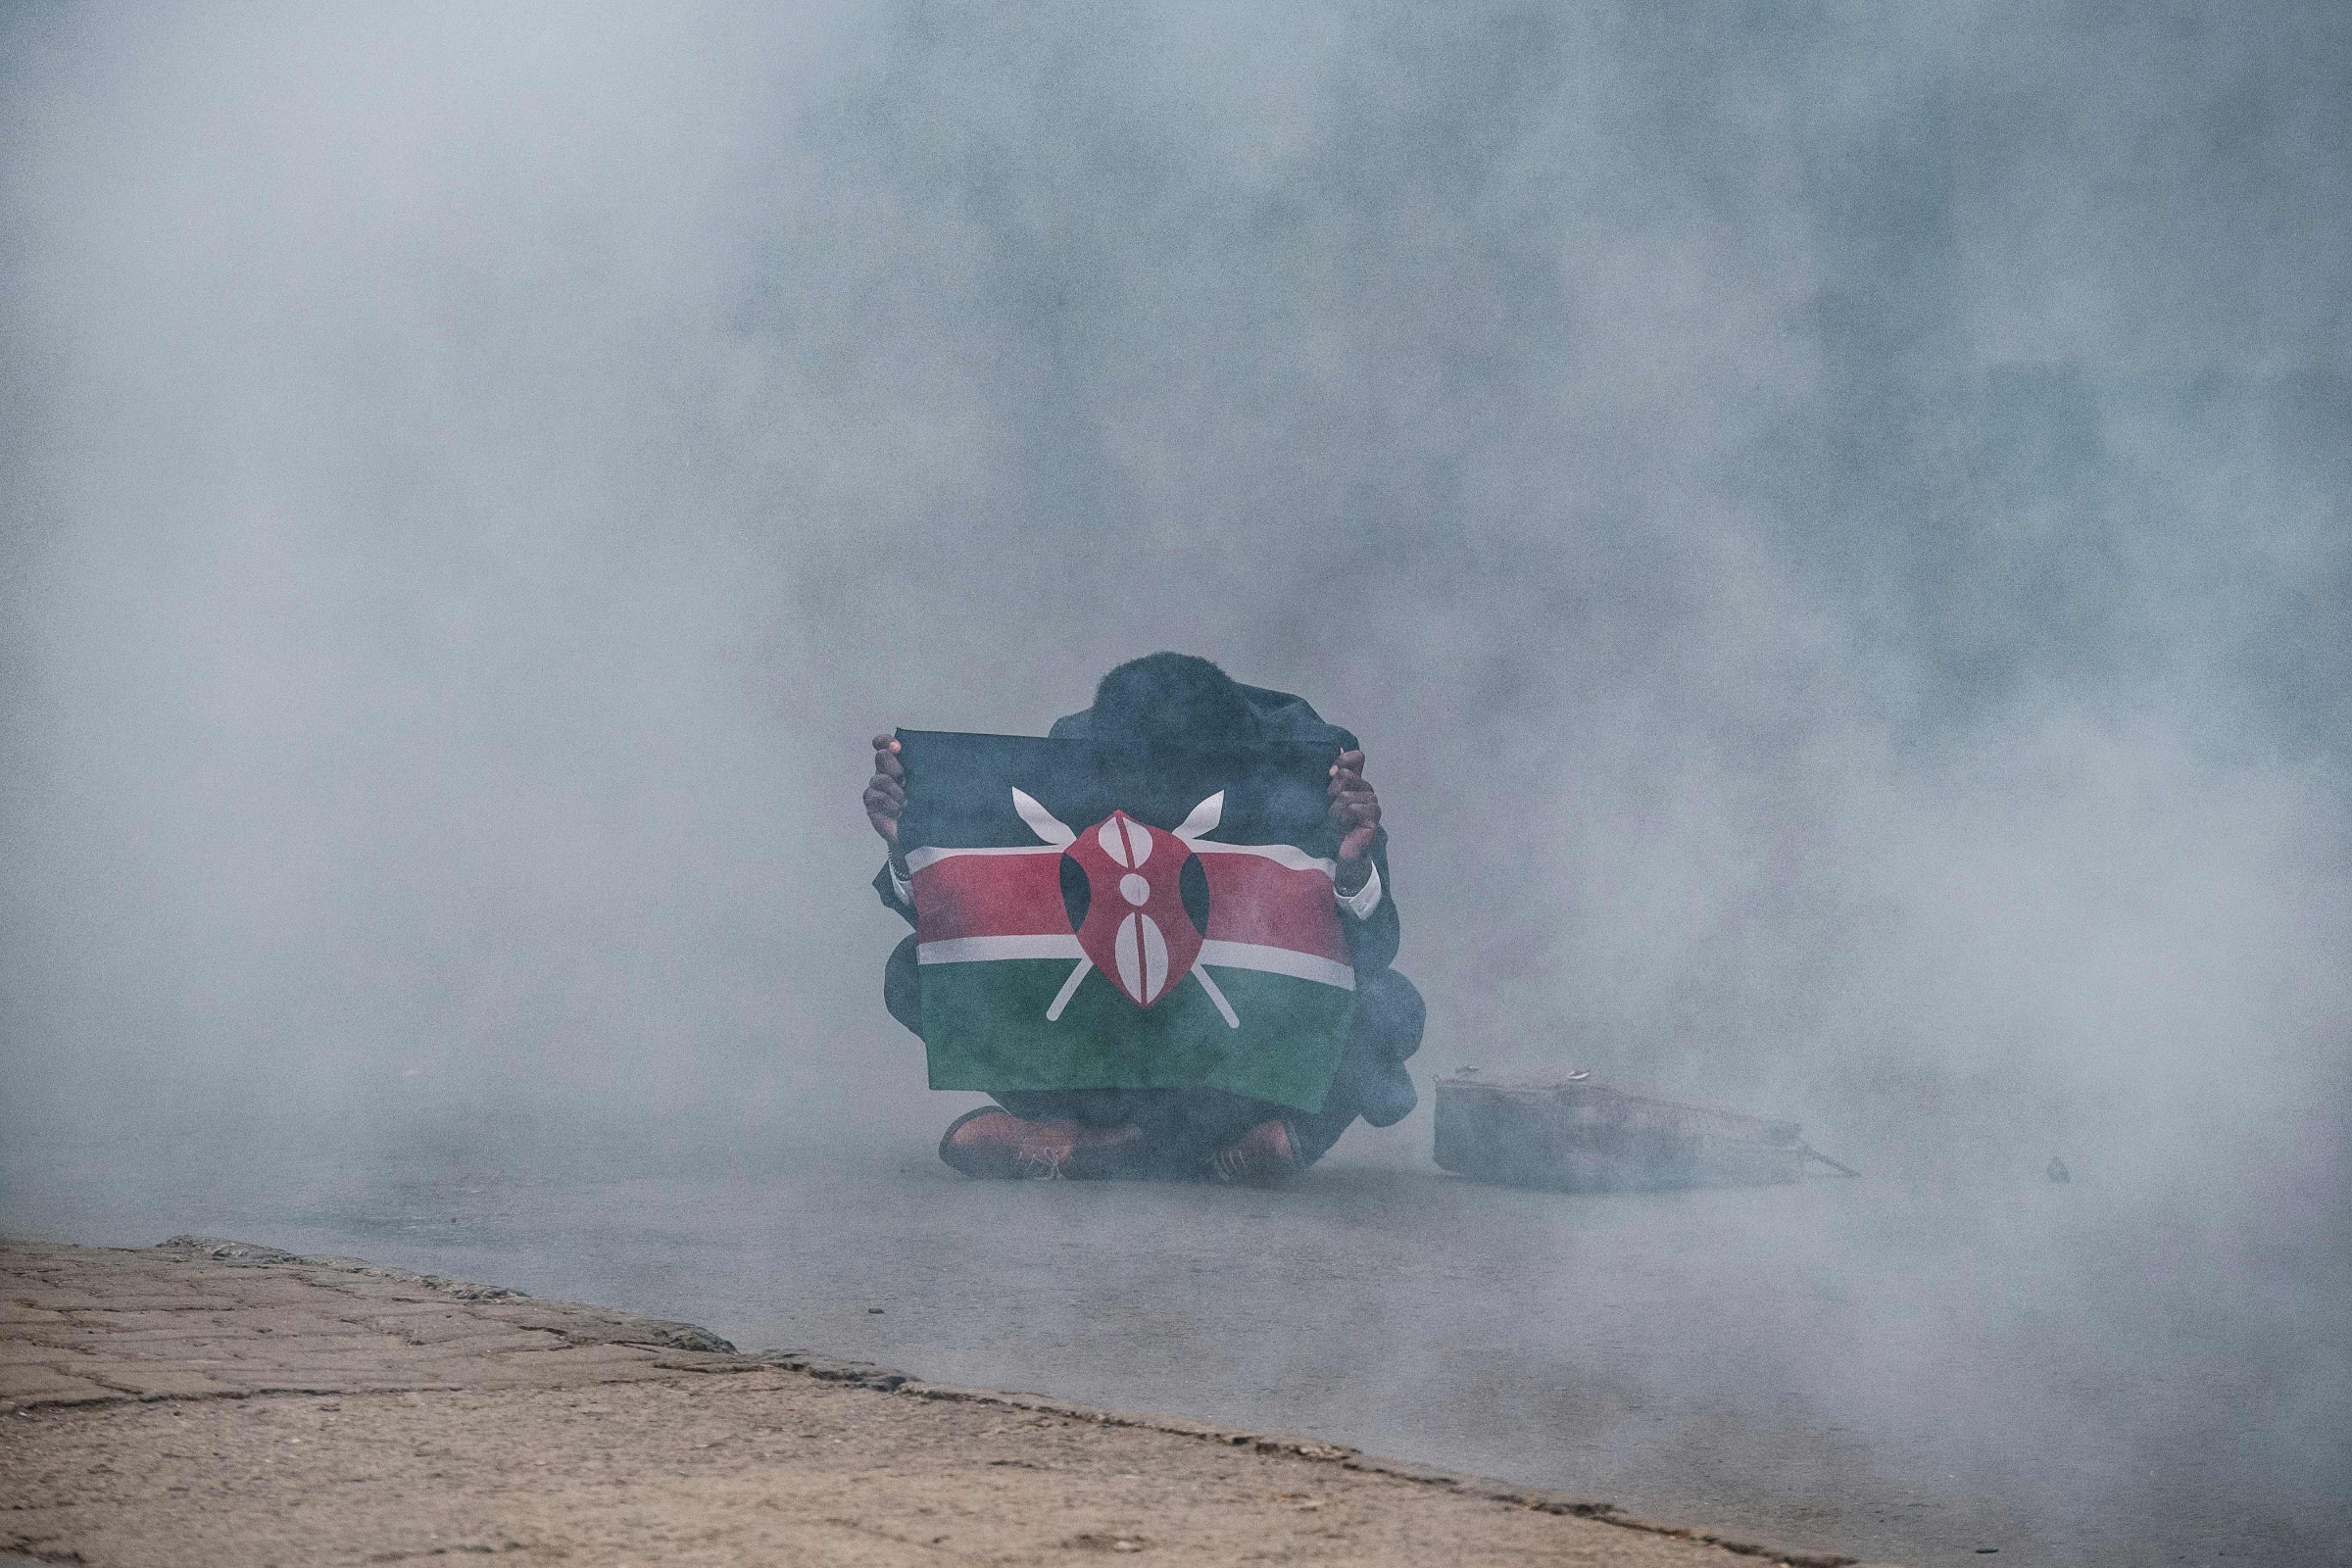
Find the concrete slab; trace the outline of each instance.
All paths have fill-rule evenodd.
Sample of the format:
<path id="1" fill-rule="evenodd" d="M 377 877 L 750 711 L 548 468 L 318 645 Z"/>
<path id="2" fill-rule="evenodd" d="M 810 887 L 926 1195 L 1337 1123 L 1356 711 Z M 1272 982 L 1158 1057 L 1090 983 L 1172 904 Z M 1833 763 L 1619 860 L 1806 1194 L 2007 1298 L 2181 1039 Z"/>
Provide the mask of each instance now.
<path id="1" fill-rule="evenodd" d="M 532 1302 L 533 1329 L 516 1330 L 492 1290 L 315 1265 L 280 1252 L 191 1242 L 146 1252 L 0 1246 L 0 1301 L 32 1292 L 94 1303 L 30 1323 L 0 1321 L 0 1345 L 20 1330 L 72 1330 L 90 1347 L 75 1378 L 39 1359 L 0 1364 L 0 1549 L 87 1564 L 353 1563 L 487 1551 L 532 1559 L 873 1563 L 1151 1552 L 1181 1562 L 1514 1563 L 1542 1559 L 1648 1568 L 1729 1568 L 1760 1549 L 1618 1517 L 1605 1505 L 1376 1460 L 1310 1435 L 1242 1432 L 1034 1396 L 925 1385 L 883 1367 L 802 1352 L 759 1356 L 668 1346 L 668 1340 L 716 1341 L 704 1330 L 558 1302 Z M 182 1291 L 243 1327 L 265 1312 L 277 1332 L 243 1334 L 236 1363 L 189 1354 L 206 1342 L 153 1329 Z M 385 1293 L 440 1295 L 423 1347 L 389 1335 L 330 1332 Z M 1849 1559 L 1767 1551 L 1767 1559 L 1822 1566 Z M 150 1305 L 126 1313 L 110 1304 L 115 1290 Z M 350 1348 L 330 1365 L 313 1360 L 324 1343 Z"/>

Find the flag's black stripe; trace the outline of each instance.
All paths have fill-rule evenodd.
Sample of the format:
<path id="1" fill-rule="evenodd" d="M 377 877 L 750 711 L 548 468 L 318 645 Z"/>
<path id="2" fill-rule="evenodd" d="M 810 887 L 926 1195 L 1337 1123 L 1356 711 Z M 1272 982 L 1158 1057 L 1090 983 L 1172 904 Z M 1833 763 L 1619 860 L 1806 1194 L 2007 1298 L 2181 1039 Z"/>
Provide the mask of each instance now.
<path id="1" fill-rule="evenodd" d="M 1284 743 L 1218 752 L 1194 752 L 1147 759 L 1100 754 L 1091 741 L 909 730 L 900 730 L 907 802 L 900 827 L 905 847 L 977 848 L 1032 845 L 1040 840 L 1015 811 L 1011 792 L 1019 787 L 1074 832 L 1096 823 L 1116 808 L 1152 826 L 1173 830 L 1206 796 L 1225 792 L 1221 825 L 1209 838 L 1228 843 L 1288 843 L 1326 858 L 1336 853 L 1337 838 L 1328 821 L 1326 786 L 1339 740 Z"/>

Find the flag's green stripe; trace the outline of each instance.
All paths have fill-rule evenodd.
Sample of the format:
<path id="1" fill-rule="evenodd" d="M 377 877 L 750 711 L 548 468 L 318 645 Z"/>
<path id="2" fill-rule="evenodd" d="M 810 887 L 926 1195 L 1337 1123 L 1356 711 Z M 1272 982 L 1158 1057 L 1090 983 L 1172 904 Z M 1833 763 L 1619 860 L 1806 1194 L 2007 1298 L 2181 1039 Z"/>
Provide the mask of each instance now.
<path id="1" fill-rule="evenodd" d="M 921 967 L 924 1030 L 931 1088 L 986 1091 L 1101 1088 L 1208 1087 L 1318 1111 L 1346 1039 L 1354 1000 L 1350 991 L 1271 973 L 1215 966 L 1208 970 L 1242 1021 L 1239 1029 L 1228 1028 L 1197 978 L 1189 975 L 1153 1007 L 1138 1010 L 1098 971 L 1087 974 L 1059 1019 L 1049 1024 L 1044 1014 L 1073 967 L 1069 959 L 932 963 Z"/>

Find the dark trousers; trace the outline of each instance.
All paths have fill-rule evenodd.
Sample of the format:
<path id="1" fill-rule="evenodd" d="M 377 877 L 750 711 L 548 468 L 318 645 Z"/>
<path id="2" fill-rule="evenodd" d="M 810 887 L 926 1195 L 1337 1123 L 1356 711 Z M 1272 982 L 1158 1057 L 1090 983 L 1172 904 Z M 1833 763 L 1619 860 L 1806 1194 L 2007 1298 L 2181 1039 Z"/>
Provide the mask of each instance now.
<path id="1" fill-rule="evenodd" d="M 992 1097 L 1007 1111 L 1026 1120 L 1070 1120 L 1097 1127 L 1137 1123 L 1171 1166 L 1188 1166 L 1232 1143 L 1251 1126 L 1275 1116 L 1289 1120 L 1299 1155 L 1308 1164 L 1323 1156 L 1360 1113 L 1385 1126 L 1410 1111 L 1413 1092 L 1400 1064 L 1419 1047 L 1425 1012 L 1417 989 L 1391 969 L 1359 976 L 1350 1035 L 1321 1109 L 1313 1113 L 1215 1089 L 1111 1089 L 996 1092 Z M 914 1033 L 921 1034 L 921 996 L 915 938 L 910 934 L 892 952 L 884 972 L 884 1001 L 891 1015 Z"/>

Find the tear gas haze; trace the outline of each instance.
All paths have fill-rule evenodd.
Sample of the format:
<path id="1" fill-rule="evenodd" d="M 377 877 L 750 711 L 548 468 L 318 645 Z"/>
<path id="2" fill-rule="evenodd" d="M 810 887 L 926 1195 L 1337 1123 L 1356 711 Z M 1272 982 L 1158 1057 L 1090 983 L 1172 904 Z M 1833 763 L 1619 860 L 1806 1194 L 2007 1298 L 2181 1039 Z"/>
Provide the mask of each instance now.
<path id="1" fill-rule="evenodd" d="M 2352 1020 L 2352 15 L 2337 5 L 977 6 L 12 7 L 0 24 L 1 356 L 0 1111 L 16 1228 L 39 1224 L 37 1150 L 103 1148 L 122 1182 L 167 1182 L 173 1167 L 566 1145 L 638 1171 L 921 1159 L 949 1113 L 877 994 L 895 926 L 864 888 L 880 855 L 856 807 L 870 734 L 891 724 L 1039 734 L 1122 658 L 1174 647 L 1306 698 L 1362 736 L 1388 819 L 1408 971 L 1430 1003 L 1417 1074 L 1583 1068 L 1804 1123 L 1810 1140 L 1912 1193 L 2032 1179 L 2055 1152 L 2113 1209 L 2112 1263 L 2192 1281 L 2202 1334 L 2279 1370 L 2261 1420 L 2319 1486 L 2343 1446 Z M 1342 1142 L 1335 1161 L 1427 1168 L 1427 1114 Z M 1894 1245 L 1818 1264 L 1862 1289 L 1903 1267 Z M 2026 1296 L 2065 1277 L 2070 1257 L 2036 1250 Z"/>

